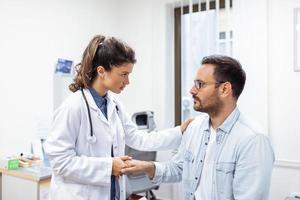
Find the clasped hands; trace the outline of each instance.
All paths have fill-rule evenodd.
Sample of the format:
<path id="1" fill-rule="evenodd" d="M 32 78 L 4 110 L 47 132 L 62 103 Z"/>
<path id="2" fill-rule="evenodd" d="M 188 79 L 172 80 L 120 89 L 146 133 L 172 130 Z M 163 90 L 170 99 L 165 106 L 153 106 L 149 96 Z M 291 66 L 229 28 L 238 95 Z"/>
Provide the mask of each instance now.
<path id="1" fill-rule="evenodd" d="M 132 159 L 132 157 L 125 155 L 126 156 L 115 157 L 113 158 L 112 169 L 112 175 L 119 177 L 125 174 L 131 173 L 135 173 L 144 172 L 150 177 L 148 178 L 153 178 L 155 173 L 155 166 L 153 162 L 136 160 Z M 186 120 L 181 124 L 180 128 L 182 133 L 184 133 L 188 126 L 193 120 L 192 118 Z"/>
<path id="2" fill-rule="evenodd" d="M 125 175 L 123 174 L 134 173 L 144 172 L 151 178 L 155 177 L 154 176 L 155 170 L 155 166 L 153 162 L 136 160 L 129 156 L 121 156 L 119 157 L 115 157 L 113 158 L 112 171 L 112 175 L 119 177 L 120 176 Z"/>

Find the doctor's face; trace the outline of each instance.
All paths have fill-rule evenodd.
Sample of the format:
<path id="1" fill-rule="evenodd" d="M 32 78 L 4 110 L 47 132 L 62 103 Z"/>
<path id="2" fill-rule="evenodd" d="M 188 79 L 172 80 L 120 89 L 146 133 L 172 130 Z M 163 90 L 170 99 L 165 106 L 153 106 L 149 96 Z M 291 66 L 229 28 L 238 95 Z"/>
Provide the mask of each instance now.
<path id="1" fill-rule="evenodd" d="M 201 66 L 197 72 L 196 79 L 195 77 L 194 85 L 190 91 L 194 101 L 194 108 L 196 111 L 208 113 L 210 115 L 217 115 L 220 109 L 223 105 L 223 103 L 220 98 L 219 93 L 219 87 L 221 83 L 218 83 L 215 79 L 213 74 L 214 72 L 214 66 L 210 64 L 205 64 Z"/>
<path id="2" fill-rule="evenodd" d="M 133 68 L 133 64 L 131 63 L 126 63 L 121 65 L 113 67 L 112 67 L 111 71 L 106 71 L 105 74 L 106 74 L 103 81 L 104 85 L 106 88 L 106 89 L 118 94 L 119 93 L 130 83 L 129 80 L 129 74 L 132 72 Z"/>

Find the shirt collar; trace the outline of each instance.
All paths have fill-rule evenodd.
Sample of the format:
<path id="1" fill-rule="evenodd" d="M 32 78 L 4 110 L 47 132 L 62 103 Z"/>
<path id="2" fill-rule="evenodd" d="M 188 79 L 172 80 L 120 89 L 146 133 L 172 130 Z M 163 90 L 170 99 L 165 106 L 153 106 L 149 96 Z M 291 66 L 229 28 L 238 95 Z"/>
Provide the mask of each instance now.
<path id="1" fill-rule="evenodd" d="M 231 130 L 233 126 L 239 117 L 240 116 L 240 112 L 238 108 L 236 107 L 226 119 L 219 128 L 220 129 L 226 133 L 229 133 Z"/>
<path id="2" fill-rule="evenodd" d="M 89 88 L 89 90 L 92 96 L 96 103 L 96 104 L 103 105 L 101 104 L 105 103 L 107 95 L 103 96 L 100 96 L 96 91 L 94 88 Z"/>
<path id="3" fill-rule="evenodd" d="M 236 107 L 231 113 L 225 120 L 218 128 L 219 129 L 226 133 L 229 133 L 233 126 L 237 120 L 240 114 L 240 112 L 238 108 Z M 203 124 L 204 122 L 203 126 L 205 131 L 209 131 L 210 127 L 210 118 L 208 117 L 204 120 Z"/>

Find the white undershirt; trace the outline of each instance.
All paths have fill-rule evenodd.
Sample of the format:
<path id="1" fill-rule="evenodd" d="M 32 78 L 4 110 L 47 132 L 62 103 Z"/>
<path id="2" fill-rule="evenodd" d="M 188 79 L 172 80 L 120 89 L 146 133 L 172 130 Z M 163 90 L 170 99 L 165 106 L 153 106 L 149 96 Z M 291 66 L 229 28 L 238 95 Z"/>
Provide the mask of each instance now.
<path id="1" fill-rule="evenodd" d="M 198 200 L 211 200 L 212 198 L 213 177 L 213 168 L 215 160 L 216 154 L 216 132 L 211 126 L 210 128 L 210 140 L 209 140 L 203 165 L 200 182 L 195 193 L 195 199 Z"/>

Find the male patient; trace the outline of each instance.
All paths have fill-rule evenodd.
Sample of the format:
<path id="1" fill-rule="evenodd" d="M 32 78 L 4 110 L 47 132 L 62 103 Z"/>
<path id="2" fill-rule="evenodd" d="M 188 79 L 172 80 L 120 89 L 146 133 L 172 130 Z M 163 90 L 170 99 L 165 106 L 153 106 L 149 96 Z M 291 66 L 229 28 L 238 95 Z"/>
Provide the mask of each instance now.
<path id="1" fill-rule="evenodd" d="M 133 160 L 128 162 L 129 168 L 123 169 L 124 173 L 145 171 L 155 184 L 163 182 L 175 182 L 182 181 L 185 199 L 208 200 L 266 200 L 268 197 L 271 175 L 274 159 L 274 154 L 269 140 L 260 129 L 259 129 L 240 112 L 237 106 L 237 101 L 244 88 L 246 75 L 239 62 L 231 57 L 214 55 L 203 58 L 202 65 L 198 70 L 194 81 L 194 85 L 190 91 L 194 100 L 194 110 L 206 113 L 199 116 L 190 124 L 185 133 L 180 147 L 177 153 L 170 161 L 162 163 Z"/>

